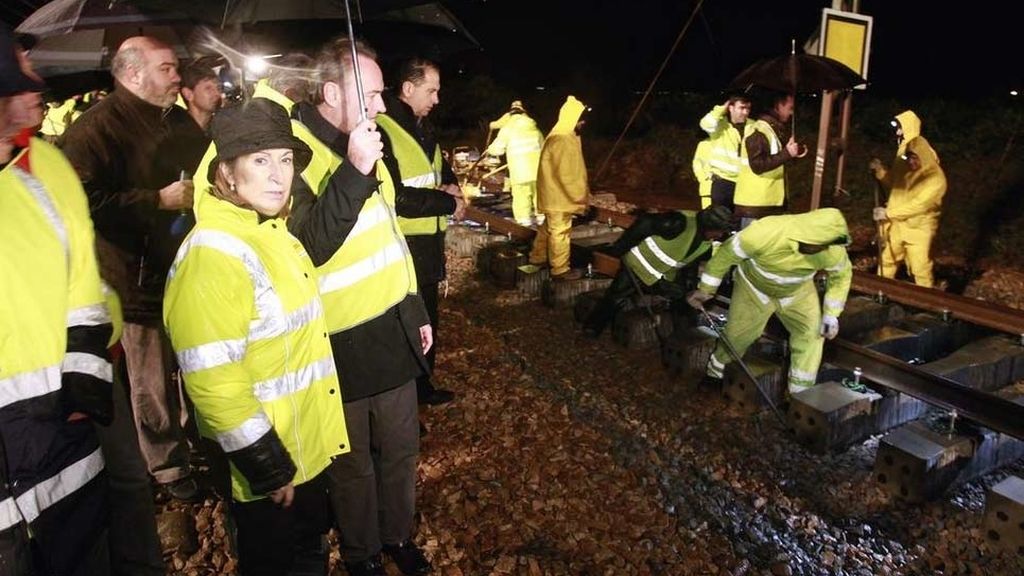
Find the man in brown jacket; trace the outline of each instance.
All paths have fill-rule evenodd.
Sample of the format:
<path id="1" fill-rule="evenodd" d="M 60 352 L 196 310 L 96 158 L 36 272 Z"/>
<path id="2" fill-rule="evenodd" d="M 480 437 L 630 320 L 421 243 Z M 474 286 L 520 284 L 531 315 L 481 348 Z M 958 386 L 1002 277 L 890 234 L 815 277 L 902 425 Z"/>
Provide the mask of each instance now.
<path id="1" fill-rule="evenodd" d="M 127 38 L 113 58 L 111 71 L 117 84 L 113 93 L 80 117 L 67 131 L 64 151 L 83 182 L 96 231 L 97 253 L 103 279 L 117 291 L 123 305 L 125 321 L 122 342 L 137 435 L 100 435 L 111 478 L 111 540 L 113 564 L 125 574 L 161 574 L 165 572 L 155 531 L 153 502 L 145 467 L 172 496 L 185 500 L 196 498 L 198 489 L 190 476 L 188 445 L 181 424 L 181 401 L 174 377 L 176 366 L 161 318 L 163 290 L 167 272 L 182 236 L 171 235 L 171 226 L 180 211 L 192 206 L 192 185 L 190 180 L 180 180 L 172 154 L 161 153 L 170 132 L 169 116 L 188 113 L 175 105 L 180 83 L 174 51 L 159 41 L 148 37 Z M 140 462 L 139 447 L 146 462 Z"/>

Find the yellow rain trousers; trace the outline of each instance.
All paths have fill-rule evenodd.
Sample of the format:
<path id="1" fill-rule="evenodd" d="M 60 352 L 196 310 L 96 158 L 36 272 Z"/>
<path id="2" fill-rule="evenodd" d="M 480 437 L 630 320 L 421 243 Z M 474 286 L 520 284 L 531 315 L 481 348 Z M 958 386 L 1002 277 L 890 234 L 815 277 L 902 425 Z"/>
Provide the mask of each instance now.
<path id="1" fill-rule="evenodd" d="M 740 356 L 759 337 L 772 314 L 776 314 L 790 333 L 790 365 L 788 377 L 790 395 L 815 384 L 824 342 L 820 332 L 822 314 L 837 318 L 843 310 L 852 279 L 852 267 L 844 247 L 835 243 L 846 243 L 850 235 L 842 213 L 832 207 L 802 214 L 773 216 L 760 219 L 724 242 L 706 266 L 698 289 L 708 294 L 713 294 L 730 268 L 735 267 L 728 321 L 723 333 Z M 728 363 L 734 361 L 727 348 L 720 341 L 709 360 L 706 371 L 709 376 L 721 378 Z M 814 283 L 814 275 L 822 269 L 827 275 L 824 303 L 820 303 Z M 815 254 L 804 254 L 798 251 L 800 242 L 813 245 L 829 245 L 826 249 Z"/>

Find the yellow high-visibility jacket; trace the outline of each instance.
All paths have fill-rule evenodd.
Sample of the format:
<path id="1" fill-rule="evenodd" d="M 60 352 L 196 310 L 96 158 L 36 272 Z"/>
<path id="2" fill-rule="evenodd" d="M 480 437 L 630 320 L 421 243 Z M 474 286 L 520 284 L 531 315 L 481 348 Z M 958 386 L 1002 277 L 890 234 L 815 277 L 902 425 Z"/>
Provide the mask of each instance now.
<path id="1" fill-rule="evenodd" d="M 111 319 L 95 258 L 94 234 L 86 195 L 73 168 L 57 148 L 34 137 L 0 172 L 0 333 L 0 436 L 3 440 L 4 465 L 0 467 L 0 529 L 5 569 L 15 566 L 25 535 L 33 543 L 34 553 L 24 550 L 24 557 L 35 556 L 44 564 L 34 568 L 43 574 L 68 574 L 78 567 L 99 537 L 104 537 L 107 480 L 102 453 L 91 420 L 67 421 L 69 414 L 80 411 L 105 424 L 112 415 L 111 391 L 112 369 L 106 349 L 111 339 Z"/>
<path id="2" fill-rule="evenodd" d="M 487 148 L 487 153 L 494 156 L 505 155 L 508 165 L 510 182 L 514 185 L 527 183 L 536 181 L 542 145 L 544 138 L 535 121 L 524 113 L 511 114 L 509 119 L 500 129 L 495 139 Z"/>
<path id="3" fill-rule="evenodd" d="M 848 243 L 849 233 L 847 225 L 840 211 L 833 208 L 825 208 L 806 213 L 763 217 L 726 240 L 706 265 L 698 288 L 711 295 L 716 291 L 726 273 L 734 266 L 738 277 L 747 283 L 762 302 L 767 304 L 770 298 L 782 300 L 793 296 L 803 284 L 812 281 L 816 272 L 823 269 L 827 274 L 827 284 L 823 306 L 823 314 L 838 317 L 844 307 L 852 279 L 852 267 L 843 244 Z M 812 245 L 828 245 L 826 249 L 815 254 L 803 254 L 797 249 L 800 242 Z"/>
<path id="4" fill-rule="evenodd" d="M 785 164 L 780 165 L 761 174 L 757 174 L 750 168 L 747 152 L 747 148 L 744 144 L 742 151 L 741 166 L 737 182 L 734 198 L 734 202 L 736 206 L 768 207 L 783 206 L 785 202 L 786 189 L 785 176 Z M 770 124 L 764 120 L 758 120 L 753 125 L 752 129 L 748 132 L 748 136 L 756 131 L 764 135 L 768 142 L 770 155 L 777 154 L 783 149 L 784 145 Z"/>
<path id="5" fill-rule="evenodd" d="M 382 314 L 418 290 L 414 265 L 395 213 L 395 188 L 389 172 L 382 162 L 378 160 L 375 173 L 380 185 L 362 205 L 355 225 L 341 246 L 327 262 L 317 267 L 321 295 L 327 315 L 329 331 L 333 334 L 359 325 Z M 301 175 L 315 195 L 323 193 L 331 176 L 341 165 L 342 159 L 323 143 L 302 122 L 292 121 L 293 133 L 312 149 L 313 157 Z"/>
<path id="6" fill-rule="evenodd" d="M 728 110 L 726 105 L 717 105 L 700 120 L 700 127 L 707 133 L 711 148 L 708 158 L 711 173 L 721 178 L 735 182 L 739 175 L 746 158 L 742 150 L 744 140 L 753 128 L 753 122 L 747 120 L 741 129 L 737 129 L 730 121 Z"/>
<path id="7" fill-rule="evenodd" d="M 164 302 L 164 320 L 183 373 L 186 387 L 197 408 L 201 433 L 217 441 L 232 463 L 232 498 L 243 502 L 257 499 L 290 482 L 297 485 L 310 480 L 326 468 L 332 458 L 349 450 L 339 383 L 313 265 L 299 241 L 288 232 L 284 221 L 276 218 L 261 221 L 257 213 L 211 196 L 201 205 L 196 226 L 185 239 L 170 270 Z"/>
<path id="8" fill-rule="evenodd" d="M 387 135 L 390 140 L 393 154 L 398 164 L 402 184 L 407 187 L 435 189 L 441 185 L 442 159 L 440 146 L 435 144 L 432 158 L 428 158 L 422 147 L 413 135 L 408 133 L 400 124 L 385 114 L 378 114 L 376 118 L 378 125 Z M 422 235 L 432 235 L 447 229 L 447 216 L 432 216 L 416 218 L 407 218 L 399 216 L 398 220 L 400 229 L 405 236 Z"/>

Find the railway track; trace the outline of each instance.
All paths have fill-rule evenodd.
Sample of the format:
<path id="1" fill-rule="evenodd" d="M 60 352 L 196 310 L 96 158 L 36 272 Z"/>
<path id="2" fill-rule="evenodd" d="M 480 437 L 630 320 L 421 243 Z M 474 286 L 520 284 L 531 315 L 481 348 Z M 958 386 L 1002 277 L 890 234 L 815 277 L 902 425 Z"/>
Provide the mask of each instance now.
<path id="1" fill-rule="evenodd" d="M 840 339 L 827 343 L 818 386 L 793 397 L 788 416 L 797 436 L 812 449 L 837 452 L 869 437 L 880 437 L 874 477 L 900 497 L 912 500 L 932 499 L 949 488 L 1024 457 L 1024 387 L 1013 387 L 1024 378 L 1024 311 L 887 279 L 857 271 L 854 278 Z M 701 371 L 715 340 L 696 330 L 676 331 L 669 340 L 650 336 L 658 326 L 636 326 L 652 320 L 650 316 L 637 313 L 626 319 L 626 335 L 647 334 L 646 343 L 661 341 L 664 363 L 679 372 Z M 632 215 L 597 208 L 587 225 L 600 231 L 586 240 L 573 240 L 573 265 L 588 265 L 595 278 L 610 278 L 618 271 L 619 261 L 600 250 L 633 221 Z M 519 225 L 494 208 L 478 204 L 468 208 L 466 218 L 481 225 L 485 236 L 519 246 L 531 239 L 535 230 Z M 784 359 L 750 361 L 760 386 L 778 401 L 785 400 Z M 725 395 L 756 412 L 765 407 L 744 377 L 727 373 Z M 607 284 L 591 278 L 570 294 L 578 308 Z M 533 278 L 532 290 L 537 290 L 537 278 Z"/>

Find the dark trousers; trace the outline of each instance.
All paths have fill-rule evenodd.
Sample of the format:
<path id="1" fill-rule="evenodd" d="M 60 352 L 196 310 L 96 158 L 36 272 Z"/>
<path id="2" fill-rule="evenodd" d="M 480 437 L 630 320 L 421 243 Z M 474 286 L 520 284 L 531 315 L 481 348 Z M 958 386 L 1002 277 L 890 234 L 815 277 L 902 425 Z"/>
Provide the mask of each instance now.
<path id="1" fill-rule="evenodd" d="M 403 385 L 370 397 L 344 403 L 344 413 L 352 452 L 337 457 L 328 469 L 329 494 L 340 533 L 340 550 L 342 559 L 347 562 L 362 561 L 380 552 L 383 544 L 398 544 L 411 539 L 415 512 L 416 463 L 419 447 L 418 408 L 414 382 L 410 381 Z"/>
<path id="2" fill-rule="evenodd" d="M 295 487 L 294 499 L 290 507 L 282 508 L 266 498 L 250 502 L 232 502 L 231 510 L 237 529 L 237 544 L 240 576 L 321 576 L 325 574 L 327 560 L 323 537 L 329 529 L 329 502 L 326 489 L 325 474 L 322 473 L 313 479 Z"/>
<path id="3" fill-rule="evenodd" d="M 724 179 L 717 176 L 713 176 L 711 190 L 712 205 L 717 206 L 719 205 L 727 207 L 731 210 L 734 206 L 734 196 L 736 184 L 735 182 Z"/>
<path id="4" fill-rule="evenodd" d="M 660 296 L 670 301 L 671 309 L 677 312 L 681 309 L 685 311 L 685 298 L 687 294 L 686 290 L 683 286 L 663 279 L 658 281 L 653 286 L 645 286 L 623 265 L 594 308 L 584 321 L 584 328 L 598 335 L 613 321 L 619 309 L 624 308 L 630 299 L 641 293 Z M 685 270 L 678 273 L 683 274 Z"/>
<path id="5" fill-rule="evenodd" d="M 434 388 L 431 378 L 434 369 L 437 349 L 439 342 L 439 324 L 438 320 L 439 294 L 439 283 L 427 283 L 417 285 L 427 311 L 433 335 L 433 344 L 425 355 L 429 368 L 429 372 L 417 377 L 417 394 L 421 398 L 429 394 Z"/>
<path id="6" fill-rule="evenodd" d="M 166 572 L 156 522 L 156 508 L 145 461 L 141 453 L 126 386 L 127 376 L 124 358 L 114 361 L 114 380 L 113 393 L 114 419 L 109 426 L 95 426 L 104 457 L 109 486 L 110 517 L 109 542 L 111 573 L 117 576 L 163 576 Z"/>

